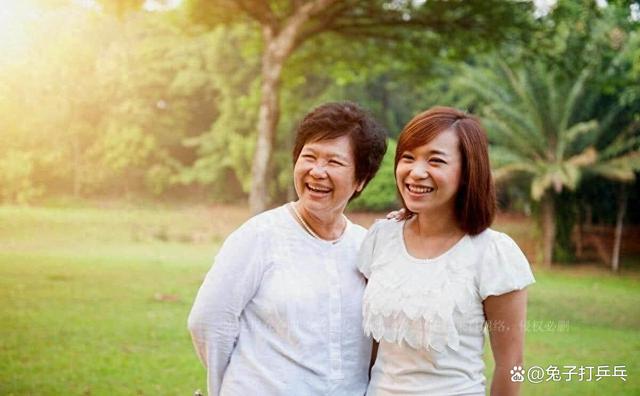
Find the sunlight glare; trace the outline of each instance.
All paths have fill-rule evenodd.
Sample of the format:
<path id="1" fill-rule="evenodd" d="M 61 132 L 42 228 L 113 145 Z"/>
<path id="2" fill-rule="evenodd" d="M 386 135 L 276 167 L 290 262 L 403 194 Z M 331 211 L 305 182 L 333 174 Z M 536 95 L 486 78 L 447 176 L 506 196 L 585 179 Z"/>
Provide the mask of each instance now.
<path id="1" fill-rule="evenodd" d="M 29 36 L 28 25 L 39 18 L 42 14 L 42 11 L 29 1 L 0 0 L 0 58 L 15 56 L 20 52 L 24 50 L 28 43 Z"/>

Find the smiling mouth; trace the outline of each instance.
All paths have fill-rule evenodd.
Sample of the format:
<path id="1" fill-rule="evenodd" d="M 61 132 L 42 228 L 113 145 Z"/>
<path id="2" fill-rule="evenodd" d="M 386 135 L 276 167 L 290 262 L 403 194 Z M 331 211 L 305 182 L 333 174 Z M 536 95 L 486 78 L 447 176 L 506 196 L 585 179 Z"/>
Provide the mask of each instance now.
<path id="1" fill-rule="evenodd" d="M 422 194 L 426 194 L 435 191 L 435 188 L 427 186 L 421 186 L 409 184 L 406 184 L 406 186 L 409 191 L 413 193 Z"/>
<path id="2" fill-rule="evenodd" d="M 321 193 L 328 193 L 332 191 L 332 189 L 328 187 L 317 185 L 312 185 L 308 183 L 306 183 L 305 186 L 310 190 L 314 192 Z"/>

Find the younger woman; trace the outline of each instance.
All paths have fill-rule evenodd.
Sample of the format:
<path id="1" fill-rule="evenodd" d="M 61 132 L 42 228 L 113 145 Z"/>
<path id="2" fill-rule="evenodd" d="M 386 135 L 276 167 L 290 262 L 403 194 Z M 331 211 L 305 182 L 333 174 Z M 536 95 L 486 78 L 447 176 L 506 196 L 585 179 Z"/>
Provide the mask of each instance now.
<path id="1" fill-rule="evenodd" d="M 491 395 L 517 395 L 519 383 L 511 380 L 514 366 L 522 366 L 527 294 L 525 288 L 535 281 L 525 256 L 511 238 L 490 228 L 495 212 L 495 196 L 489 163 L 486 134 L 476 118 L 452 108 L 436 107 L 418 115 L 405 127 L 399 138 L 395 158 L 396 183 L 406 211 L 402 221 L 390 220 L 379 221 L 369 230 L 361 249 L 358 266 L 368 281 L 363 299 L 364 331 L 380 343 L 367 392 L 370 396 L 395 395 L 486 395 L 483 358 L 484 326 L 488 326 L 495 365 Z"/>

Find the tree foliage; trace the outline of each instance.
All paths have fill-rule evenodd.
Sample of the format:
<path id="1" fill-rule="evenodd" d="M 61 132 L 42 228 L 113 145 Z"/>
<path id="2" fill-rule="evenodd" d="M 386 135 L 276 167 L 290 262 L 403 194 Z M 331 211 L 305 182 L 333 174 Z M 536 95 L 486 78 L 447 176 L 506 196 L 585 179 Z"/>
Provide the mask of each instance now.
<path id="1" fill-rule="evenodd" d="M 375 178 L 371 181 L 363 192 L 349 205 L 350 209 L 359 210 L 366 210 L 383 211 L 392 209 L 396 209 L 400 206 L 397 197 L 397 192 L 394 167 L 394 159 L 397 142 L 391 138 L 388 143 L 388 147 L 380 168 Z"/>
<path id="2" fill-rule="evenodd" d="M 197 191 L 214 200 L 245 200 L 254 186 L 252 169 L 258 139 L 265 49 L 265 26 L 277 36 L 297 9 L 309 1 L 185 1 L 183 9 L 161 13 L 140 11 L 141 1 L 100 0 L 101 9 L 80 7 L 63 0 L 36 0 L 47 5 L 35 20 L 26 21 L 28 44 L 0 59 L 0 196 L 4 202 L 27 202 L 54 194 L 155 194 L 167 197 Z M 264 179 L 270 181 L 266 191 L 274 204 L 294 197 L 291 182 L 293 131 L 303 115 L 321 102 L 352 99 L 373 112 L 394 138 L 413 115 L 435 104 L 455 104 L 479 111 L 485 99 L 510 81 L 521 81 L 528 96 L 540 106 L 543 115 L 533 120 L 517 93 L 498 92 L 505 109 L 496 109 L 499 100 L 491 101 L 494 113 L 509 114 L 520 130 L 543 129 L 542 138 L 553 135 L 548 124 L 557 124 L 562 108 L 572 107 L 563 144 L 553 147 L 565 161 L 536 182 L 536 195 L 563 185 L 560 200 L 570 196 L 573 202 L 593 201 L 593 186 L 599 186 L 603 177 L 631 180 L 633 158 L 627 156 L 637 138 L 640 68 L 637 23 L 629 19 L 628 3 L 610 1 L 608 7 L 599 8 L 591 1 L 560 1 L 549 15 L 533 20 L 531 4 L 498 1 L 428 2 L 335 0 L 300 26 L 290 54 L 283 60 L 278 89 L 278 116 L 272 142 L 273 152 Z M 392 165 L 387 157 L 380 174 L 352 207 L 382 209 L 395 203 Z M 504 198 L 516 207 L 529 207 L 532 188 L 522 177 L 503 190 Z M 477 96 L 473 89 L 455 90 L 458 76 L 468 76 L 489 64 L 494 70 L 482 72 L 475 84 L 489 87 Z M 511 139 L 510 132 L 491 126 L 511 147 L 524 146 L 531 153 L 531 139 Z M 517 163 L 495 147 L 492 151 L 494 163 Z M 580 100 L 571 106 L 570 91 L 577 81 L 582 81 Z M 612 212 L 595 201 L 594 211 Z M 488 58 L 505 59 L 504 68 Z M 462 60 L 469 66 L 459 69 Z"/>
<path id="3" fill-rule="evenodd" d="M 611 5 L 608 10 L 587 12 L 586 17 L 592 22 L 588 36 L 565 28 L 568 24 L 578 28 L 583 25 L 582 14 L 573 15 L 574 19 L 556 21 L 555 27 L 566 40 L 551 47 L 565 55 L 560 57 L 552 51 L 546 51 L 545 55 L 533 58 L 529 52 L 521 54 L 522 63 L 512 66 L 503 61 L 491 60 L 485 63 L 464 66 L 457 82 L 461 100 L 468 106 L 478 107 L 490 135 L 492 159 L 496 180 L 517 177 L 526 177 L 530 195 L 536 201 L 542 200 L 542 218 L 545 249 L 545 263 L 549 264 L 552 258 L 552 247 L 556 238 L 556 206 L 568 207 L 564 200 L 576 201 L 575 195 L 584 180 L 599 178 L 626 183 L 634 182 L 640 167 L 640 129 L 636 120 L 640 106 L 637 94 L 638 78 L 633 72 L 633 55 L 638 51 L 638 35 L 627 20 L 620 20 L 620 10 Z M 570 231 L 576 210 L 563 210 L 561 229 Z M 563 232 L 556 247 L 563 248 L 569 243 L 570 232 Z M 539 39 L 542 44 L 547 43 L 548 36 L 542 35 Z M 573 68 L 568 68 L 567 59 L 574 59 Z M 582 39 L 580 49 L 574 44 L 577 39 Z M 566 3 L 561 3 L 559 8 L 564 9 Z M 567 190 L 570 194 L 560 194 Z"/>

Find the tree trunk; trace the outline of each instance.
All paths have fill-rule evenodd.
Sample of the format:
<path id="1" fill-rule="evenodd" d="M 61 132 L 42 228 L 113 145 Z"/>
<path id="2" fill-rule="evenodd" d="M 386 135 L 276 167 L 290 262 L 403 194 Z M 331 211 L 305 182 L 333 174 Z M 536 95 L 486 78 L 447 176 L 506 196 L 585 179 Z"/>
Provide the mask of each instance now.
<path id="1" fill-rule="evenodd" d="M 625 214 L 626 208 L 626 192 L 624 186 L 625 185 L 621 185 L 618 200 L 618 211 L 616 220 L 616 224 L 614 238 L 613 250 L 611 260 L 611 267 L 614 272 L 617 272 L 619 269 L 619 259 L 623 227 L 623 219 Z"/>
<path id="2" fill-rule="evenodd" d="M 582 209 L 583 211 L 583 206 L 579 201 L 578 205 L 577 216 L 576 239 L 575 238 L 576 246 L 576 256 L 578 259 L 582 259 L 584 247 L 583 239 L 584 240 L 583 218 Z"/>
<path id="3" fill-rule="evenodd" d="M 552 264 L 554 247 L 556 234 L 556 229 L 555 206 L 553 194 L 548 191 L 543 195 L 541 203 L 542 221 L 543 243 L 543 261 L 542 263 L 545 268 L 549 268 Z"/>
<path id="4" fill-rule="evenodd" d="M 593 215 L 592 206 L 588 204 L 586 205 L 585 222 L 585 228 L 586 230 L 590 230 L 593 225 Z"/>
<path id="5" fill-rule="evenodd" d="M 296 42 L 305 23 L 313 16 L 321 12 L 338 0 L 314 0 L 303 4 L 280 26 L 271 25 L 269 21 L 261 21 L 264 44 L 264 52 L 262 58 L 261 81 L 261 98 L 257 126 L 258 137 L 252 165 L 252 186 L 249 196 L 249 205 L 252 214 L 256 214 L 268 209 L 268 180 L 267 176 L 279 117 L 279 87 L 283 65 L 294 49 L 300 43 Z"/>
<path id="6" fill-rule="evenodd" d="M 78 136 L 75 135 L 71 137 L 72 152 L 73 158 L 73 172 L 72 170 L 73 177 L 73 197 L 77 199 L 80 195 L 81 189 L 81 176 L 80 153 L 79 140 Z"/>
<path id="7" fill-rule="evenodd" d="M 252 165 L 252 186 L 249 197 L 249 202 L 251 213 L 256 214 L 266 210 L 268 206 L 268 191 L 267 176 L 279 115 L 279 87 L 282 68 L 285 59 L 277 56 L 278 48 L 278 43 L 273 37 L 271 29 L 264 27 L 263 32 L 265 43 L 265 50 L 262 57 L 261 86 L 261 100 L 257 125 L 258 137 Z"/>

